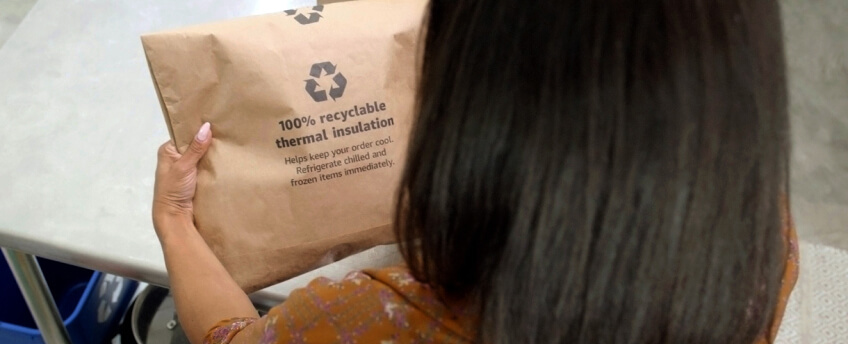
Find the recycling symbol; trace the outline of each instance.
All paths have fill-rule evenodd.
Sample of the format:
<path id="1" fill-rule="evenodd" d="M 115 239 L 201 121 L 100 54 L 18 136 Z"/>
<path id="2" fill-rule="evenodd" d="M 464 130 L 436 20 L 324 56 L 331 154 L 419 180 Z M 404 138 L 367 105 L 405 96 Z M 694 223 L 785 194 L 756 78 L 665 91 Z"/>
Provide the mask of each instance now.
<path id="1" fill-rule="evenodd" d="M 312 11 L 307 16 L 302 13 L 298 14 L 296 9 L 285 10 L 284 12 L 289 16 L 295 15 L 294 18 L 297 22 L 303 25 L 314 23 L 319 21 L 319 19 L 323 17 L 318 13 L 323 11 L 323 5 L 312 6 Z"/>
<path id="2" fill-rule="evenodd" d="M 110 319 L 117 306 L 120 297 L 124 288 L 124 278 L 109 274 L 105 274 L 100 286 L 98 295 L 99 301 L 97 316 L 98 323 L 103 323 Z"/>
<path id="3" fill-rule="evenodd" d="M 305 89 L 315 102 L 319 102 L 326 101 L 329 95 L 334 101 L 343 95 L 347 81 L 345 77 L 340 73 L 336 73 L 336 65 L 334 65 L 330 62 L 320 62 L 312 65 L 309 75 L 314 78 L 306 80 L 306 84 Z M 322 70 L 324 76 L 334 75 L 332 78 L 334 85 L 330 86 L 329 92 L 318 87 L 322 87 L 315 78 L 318 78 L 322 76 Z"/>

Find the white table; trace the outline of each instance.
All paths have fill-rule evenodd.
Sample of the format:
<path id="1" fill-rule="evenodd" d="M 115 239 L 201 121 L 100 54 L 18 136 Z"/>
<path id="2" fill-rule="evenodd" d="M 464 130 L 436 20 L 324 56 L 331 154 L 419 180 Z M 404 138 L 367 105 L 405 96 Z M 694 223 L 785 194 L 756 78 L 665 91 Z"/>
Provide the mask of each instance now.
<path id="1" fill-rule="evenodd" d="M 168 134 L 150 77 L 139 38 L 140 34 L 193 24 L 314 5 L 314 0 L 210 0 L 206 1 L 134 0 L 108 0 L 86 1 L 40 0 L 0 50 L 0 246 L 64 262 L 160 285 L 168 285 L 164 261 L 150 219 L 150 212 L 156 151 L 159 145 L 168 139 Z M 317 274 L 338 277 L 352 269 L 390 264 L 398 261 L 394 246 L 374 249 L 257 293 L 256 299 L 279 300 Z"/>

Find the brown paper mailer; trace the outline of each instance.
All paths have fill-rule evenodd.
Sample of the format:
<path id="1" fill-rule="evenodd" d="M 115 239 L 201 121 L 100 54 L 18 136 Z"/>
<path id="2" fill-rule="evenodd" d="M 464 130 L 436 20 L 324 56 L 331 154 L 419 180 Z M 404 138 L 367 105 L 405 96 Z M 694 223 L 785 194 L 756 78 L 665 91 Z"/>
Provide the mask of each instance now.
<path id="1" fill-rule="evenodd" d="M 416 78 L 415 57 L 425 1 L 353 1 L 208 24 L 141 36 L 144 50 L 172 139 L 181 150 L 188 145 L 203 122 L 211 122 L 214 142 L 199 166 L 195 206 L 195 222 L 202 236 L 243 290 L 254 291 L 373 246 L 392 242 L 391 221 L 396 187 L 402 169 L 412 117 Z"/>

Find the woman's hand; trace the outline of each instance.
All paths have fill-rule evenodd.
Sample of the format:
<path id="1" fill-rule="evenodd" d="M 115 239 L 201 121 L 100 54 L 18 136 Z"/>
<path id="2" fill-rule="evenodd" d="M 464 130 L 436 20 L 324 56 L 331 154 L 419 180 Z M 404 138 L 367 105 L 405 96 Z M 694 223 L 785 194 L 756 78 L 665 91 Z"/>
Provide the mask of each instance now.
<path id="1" fill-rule="evenodd" d="M 193 222 L 193 205 L 197 176 L 197 164 L 211 145 L 212 137 L 209 123 L 204 123 L 184 153 L 180 154 L 171 141 L 160 146 L 155 177 L 153 208 L 153 222 L 162 247 L 170 285 L 182 328 L 193 343 L 201 343 L 207 331 L 220 320 L 235 318 L 259 318 L 250 300 L 232 278 L 199 234 Z"/>
<path id="2" fill-rule="evenodd" d="M 158 162 L 156 170 L 152 213 L 154 226 L 161 241 L 163 237 L 166 225 L 170 222 L 184 224 L 193 222 L 193 199 L 195 194 L 197 175 L 197 163 L 206 152 L 211 144 L 211 131 L 209 123 L 204 123 L 184 154 L 180 154 L 172 142 L 167 142 L 160 147 L 158 153 Z"/>

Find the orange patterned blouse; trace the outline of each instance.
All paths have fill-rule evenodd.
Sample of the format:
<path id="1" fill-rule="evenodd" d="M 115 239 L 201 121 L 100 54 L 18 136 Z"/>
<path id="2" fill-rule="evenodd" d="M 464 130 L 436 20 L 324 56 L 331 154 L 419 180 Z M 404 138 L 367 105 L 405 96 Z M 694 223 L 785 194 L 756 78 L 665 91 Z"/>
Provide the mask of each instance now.
<path id="1" fill-rule="evenodd" d="M 472 343 L 476 329 L 475 314 L 469 314 L 468 309 L 452 308 L 438 298 L 435 292 L 426 285 L 415 280 L 405 268 L 395 267 L 352 273 L 339 282 L 324 278 L 315 279 L 305 288 L 294 291 L 284 303 L 275 307 L 263 318 L 239 318 L 220 321 L 207 334 L 203 343 L 213 344 L 236 343 L 373 343 L 384 344 L 407 343 Z M 785 222 L 788 253 L 778 307 L 770 329 L 759 338 L 755 344 L 771 343 L 776 335 L 788 298 L 797 278 L 798 270 L 798 243 L 790 218 L 786 217 Z"/>
<path id="2" fill-rule="evenodd" d="M 326 278 L 316 278 L 307 287 L 293 291 L 284 303 L 271 309 L 269 313 L 260 319 L 236 318 L 220 322 L 205 336 L 204 343 L 216 344 L 229 343 L 365 343 L 389 344 L 400 343 L 471 343 L 473 339 L 474 324 L 470 321 L 476 316 L 462 309 L 453 309 L 440 300 L 428 286 L 415 280 L 405 268 L 395 267 L 351 273 L 340 281 L 336 282 Z"/>

